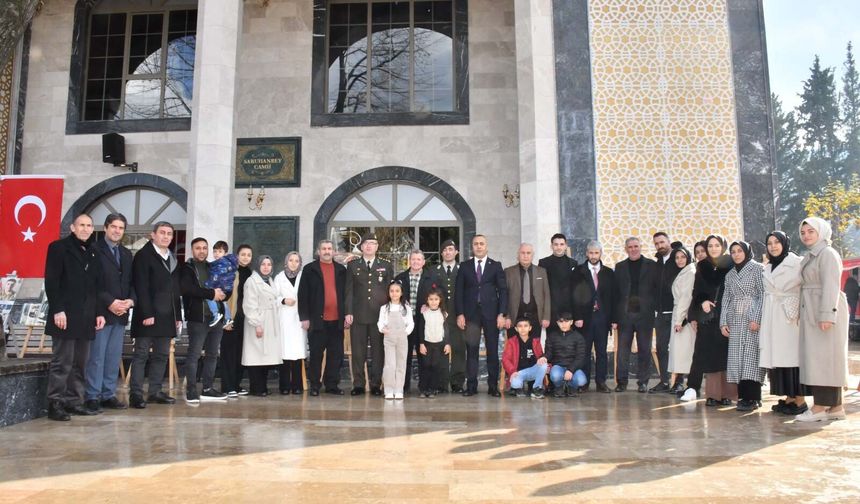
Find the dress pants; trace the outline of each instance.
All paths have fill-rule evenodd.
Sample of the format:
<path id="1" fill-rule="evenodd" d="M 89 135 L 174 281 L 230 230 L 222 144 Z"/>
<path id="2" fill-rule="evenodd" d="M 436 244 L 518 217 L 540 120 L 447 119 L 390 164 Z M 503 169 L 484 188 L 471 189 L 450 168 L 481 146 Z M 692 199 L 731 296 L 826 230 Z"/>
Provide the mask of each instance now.
<path id="1" fill-rule="evenodd" d="M 109 324 L 96 332 L 95 338 L 91 345 L 86 367 L 86 400 L 106 400 L 115 397 L 125 331 L 125 324 Z"/>
<path id="2" fill-rule="evenodd" d="M 404 385 L 404 391 L 409 392 L 411 385 L 411 381 L 413 373 L 413 351 L 417 362 L 417 366 L 419 370 L 419 379 L 420 377 L 420 372 L 424 358 L 420 353 L 420 344 L 423 333 L 424 320 L 423 316 L 419 311 L 417 315 L 413 317 L 414 323 L 413 331 L 408 336 L 408 344 L 406 358 L 406 371 Z M 419 387 L 419 391 L 424 389 Z"/>
<path id="3" fill-rule="evenodd" d="M 244 324 L 239 325 L 234 320 L 234 328 L 231 330 L 223 330 L 220 346 L 221 370 L 221 378 L 222 392 L 239 391 L 243 372 L 243 368 L 241 362 L 243 343 Z"/>
<path id="4" fill-rule="evenodd" d="M 435 391 L 444 387 L 447 383 L 442 381 L 443 375 L 443 371 L 447 364 L 447 357 L 444 353 L 444 343 L 440 342 L 436 343 L 430 343 L 425 341 L 424 344 L 428 354 L 422 356 L 419 380 L 419 391 Z"/>
<path id="5" fill-rule="evenodd" d="M 628 381 L 630 357 L 632 342 L 635 334 L 638 348 L 637 359 L 637 383 L 641 385 L 648 383 L 650 375 L 651 347 L 653 328 L 653 321 L 637 319 L 624 321 L 621 325 L 621 330 L 616 351 L 617 356 L 616 383 L 626 385 Z"/>
<path id="6" fill-rule="evenodd" d="M 488 390 L 497 390 L 499 378 L 499 353 L 498 349 L 499 339 L 499 330 L 496 325 L 496 318 L 490 319 L 483 318 L 479 321 L 467 321 L 465 328 L 467 376 L 467 390 L 476 393 L 478 381 L 479 351 L 481 332 L 483 330 L 486 352 L 486 360 L 488 372 Z"/>
<path id="7" fill-rule="evenodd" d="M 161 391 L 170 349 L 171 337 L 137 337 L 134 341 L 134 353 L 131 372 L 130 394 L 143 397 L 143 385 L 147 360 L 149 362 L 149 396 Z"/>
<path id="8" fill-rule="evenodd" d="M 303 359 L 297 359 L 295 360 L 284 360 L 282 365 L 279 368 L 279 390 L 282 391 L 303 390 L 304 387 L 302 381 L 302 367 Z"/>
<path id="9" fill-rule="evenodd" d="M 384 364 L 382 381 L 384 385 L 384 391 L 386 395 L 403 392 L 403 387 L 406 371 L 406 354 L 408 346 L 408 337 L 404 334 L 387 334 L 383 336 L 384 348 Z"/>
<path id="10" fill-rule="evenodd" d="M 203 391 L 212 388 L 218 359 L 218 353 L 223 330 L 223 322 L 219 322 L 211 328 L 207 323 L 199 322 L 188 322 L 188 328 L 189 344 L 185 367 L 186 384 L 187 390 L 196 390 L 197 374 L 197 369 L 201 354 L 205 350 L 202 375 Z"/>
<path id="11" fill-rule="evenodd" d="M 82 405 L 84 399 L 85 385 L 84 375 L 90 347 L 90 340 L 80 339 L 52 338 L 52 357 L 50 362 L 47 392 L 48 401 L 59 401 L 70 407 Z"/>
<path id="12" fill-rule="evenodd" d="M 672 312 L 667 313 L 657 314 L 654 324 L 654 328 L 656 333 L 656 353 L 658 362 L 660 379 L 661 383 L 668 385 L 671 377 L 668 371 L 669 345 L 673 329 L 672 326 Z M 650 354 L 650 344 L 648 353 Z"/>
<path id="13" fill-rule="evenodd" d="M 843 405 L 842 391 L 841 387 L 819 386 L 811 386 L 815 405 L 833 407 Z"/>
<path id="14" fill-rule="evenodd" d="M 319 390 L 321 383 L 321 371 L 324 354 L 326 359 L 325 374 L 323 380 L 326 391 L 337 388 L 340 381 L 340 370 L 343 358 L 343 331 L 338 328 L 339 322 L 335 321 L 324 321 L 321 328 L 310 330 L 308 337 L 310 352 L 307 368 L 309 385 L 312 390 Z"/>
<path id="15" fill-rule="evenodd" d="M 369 324 L 353 324 L 350 329 L 352 350 L 351 363 L 353 378 L 353 386 L 357 388 L 365 388 L 368 380 L 365 374 L 364 366 L 368 356 L 368 343 L 370 347 L 369 383 L 371 388 L 381 388 L 384 361 L 383 338 L 375 323 Z"/>
<path id="16" fill-rule="evenodd" d="M 610 324 L 606 314 L 602 309 L 594 312 L 584 335 L 586 350 L 588 356 L 584 371 L 586 378 L 586 382 L 583 386 L 588 386 L 590 382 L 591 372 L 591 353 L 592 345 L 594 348 L 595 362 L 595 382 L 599 384 L 604 384 L 607 377 L 607 356 L 608 336 Z"/>
<path id="17" fill-rule="evenodd" d="M 465 380 L 466 362 L 466 352 L 465 333 L 456 325 L 456 316 L 450 315 L 446 321 L 449 333 L 449 342 L 451 349 L 450 355 L 446 360 L 443 366 L 440 388 L 450 383 L 451 389 L 462 388 Z M 450 361 L 450 372 L 448 369 L 448 358 Z"/>

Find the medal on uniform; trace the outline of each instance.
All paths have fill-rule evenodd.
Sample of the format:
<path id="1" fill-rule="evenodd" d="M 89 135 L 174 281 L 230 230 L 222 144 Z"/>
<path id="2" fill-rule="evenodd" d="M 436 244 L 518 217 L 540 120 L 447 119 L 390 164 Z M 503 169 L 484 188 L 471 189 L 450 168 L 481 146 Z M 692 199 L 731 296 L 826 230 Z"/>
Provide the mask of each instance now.
<path id="1" fill-rule="evenodd" d="M 378 283 L 382 283 L 383 278 L 380 274 L 378 277 Z"/>

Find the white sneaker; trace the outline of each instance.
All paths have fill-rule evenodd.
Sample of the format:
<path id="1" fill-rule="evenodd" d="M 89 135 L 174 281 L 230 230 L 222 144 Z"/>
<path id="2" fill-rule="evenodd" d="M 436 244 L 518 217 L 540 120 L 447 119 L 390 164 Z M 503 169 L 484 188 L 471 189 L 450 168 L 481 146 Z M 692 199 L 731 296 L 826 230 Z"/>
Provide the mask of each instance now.
<path id="1" fill-rule="evenodd" d="M 696 391 L 692 388 L 688 388 L 681 397 L 679 401 L 686 402 L 691 402 L 696 400 L 697 399 L 697 395 Z"/>
<path id="2" fill-rule="evenodd" d="M 228 399 L 237 399 L 239 396 L 237 392 L 235 391 L 228 391 L 227 394 Z"/>
<path id="3" fill-rule="evenodd" d="M 401 391 L 400 393 L 395 393 L 393 397 L 397 400 L 402 400 L 404 399 L 404 395 Z"/>
<path id="4" fill-rule="evenodd" d="M 828 410 L 827 412 L 828 420 L 842 420 L 846 419 L 846 414 L 844 408 L 837 411 Z"/>
<path id="5" fill-rule="evenodd" d="M 385 395 L 385 399 L 391 400 L 395 399 L 395 394 L 393 393 L 386 393 Z"/>
<path id="6" fill-rule="evenodd" d="M 817 413 L 813 413 L 813 411 L 811 408 L 801 414 L 796 416 L 795 420 L 799 422 L 817 422 L 822 421 L 830 419 L 829 418 L 827 411 L 823 410 Z"/>

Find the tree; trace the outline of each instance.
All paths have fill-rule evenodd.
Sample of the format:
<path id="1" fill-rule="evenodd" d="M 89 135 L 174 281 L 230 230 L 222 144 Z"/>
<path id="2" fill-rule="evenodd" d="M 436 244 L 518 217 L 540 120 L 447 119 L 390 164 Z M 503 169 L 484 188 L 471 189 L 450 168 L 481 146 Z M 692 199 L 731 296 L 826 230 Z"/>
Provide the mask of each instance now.
<path id="1" fill-rule="evenodd" d="M 776 151 L 777 192 L 778 196 L 777 206 L 780 219 L 780 227 L 797 242 L 800 219 L 804 217 L 804 201 L 807 195 L 807 188 L 799 184 L 803 181 L 803 165 L 805 161 L 805 154 L 799 142 L 799 128 L 795 113 L 791 111 L 784 111 L 779 96 L 773 93 L 771 97 L 774 127 Z"/>
<path id="2" fill-rule="evenodd" d="M 845 258 L 859 251 L 849 249 L 846 235 L 850 228 L 860 229 L 860 175 L 853 174 L 847 184 L 836 181 L 832 181 L 823 187 L 820 193 L 811 195 L 805 201 L 805 209 L 808 214 L 830 221 L 833 232 L 832 240 L 834 246 Z"/>
<path id="3" fill-rule="evenodd" d="M 838 102 L 835 88 L 833 68 L 821 68 L 819 57 L 815 55 L 810 77 L 803 83 L 803 91 L 800 95 L 802 101 L 798 108 L 799 125 L 803 131 L 804 148 L 808 152 L 809 158 L 804 171 L 816 180 L 818 186 L 827 181 L 841 180 L 842 171 L 837 160 L 841 147 L 841 143 L 837 135 L 837 129 L 840 121 Z"/>
<path id="4" fill-rule="evenodd" d="M 844 65 L 844 73 L 842 77 L 842 91 L 840 99 L 840 111 L 844 133 L 843 154 L 842 164 L 847 175 L 860 173 L 860 79 L 853 54 L 852 42 L 847 43 L 846 59 Z"/>

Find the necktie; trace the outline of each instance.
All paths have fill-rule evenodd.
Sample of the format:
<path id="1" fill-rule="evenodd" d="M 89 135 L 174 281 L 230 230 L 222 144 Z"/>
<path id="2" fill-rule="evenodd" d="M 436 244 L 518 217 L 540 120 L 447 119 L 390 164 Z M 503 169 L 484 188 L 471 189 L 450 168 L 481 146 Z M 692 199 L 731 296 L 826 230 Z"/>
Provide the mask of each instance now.
<path id="1" fill-rule="evenodd" d="M 446 267 L 447 269 L 447 275 L 450 276 L 451 272 L 451 267 L 450 265 Z"/>
<path id="2" fill-rule="evenodd" d="M 530 283 L 529 270 L 525 268 L 523 276 L 523 280 L 522 294 L 524 304 L 529 304 L 531 300 L 530 287 Z"/>
<path id="3" fill-rule="evenodd" d="M 592 268 L 592 276 L 594 287 L 595 293 L 594 297 L 593 310 L 596 311 L 599 309 L 598 296 L 597 291 L 598 293 L 598 287 L 599 283 L 597 274 L 598 272 L 597 268 Z"/>
<path id="4" fill-rule="evenodd" d="M 118 249 L 118 246 L 116 246 L 112 248 L 115 261 L 119 267 L 120 264 L 120 257 Z"/>
<path id="5" fill-rule="evenodd" d="M 477 281 L 480 283 L 482 279 L 482 272 L 483 274 L 482 267 L 482 261 L 480 258 L 478 261 L 476 276 L 477 276 Z"/>
<path id="6" fill-rule="evenodd" d="M 371 263 L 371 261 L 367 261 L 367 267 L 369 271 L 371 268 L 372 261 Z"/>

